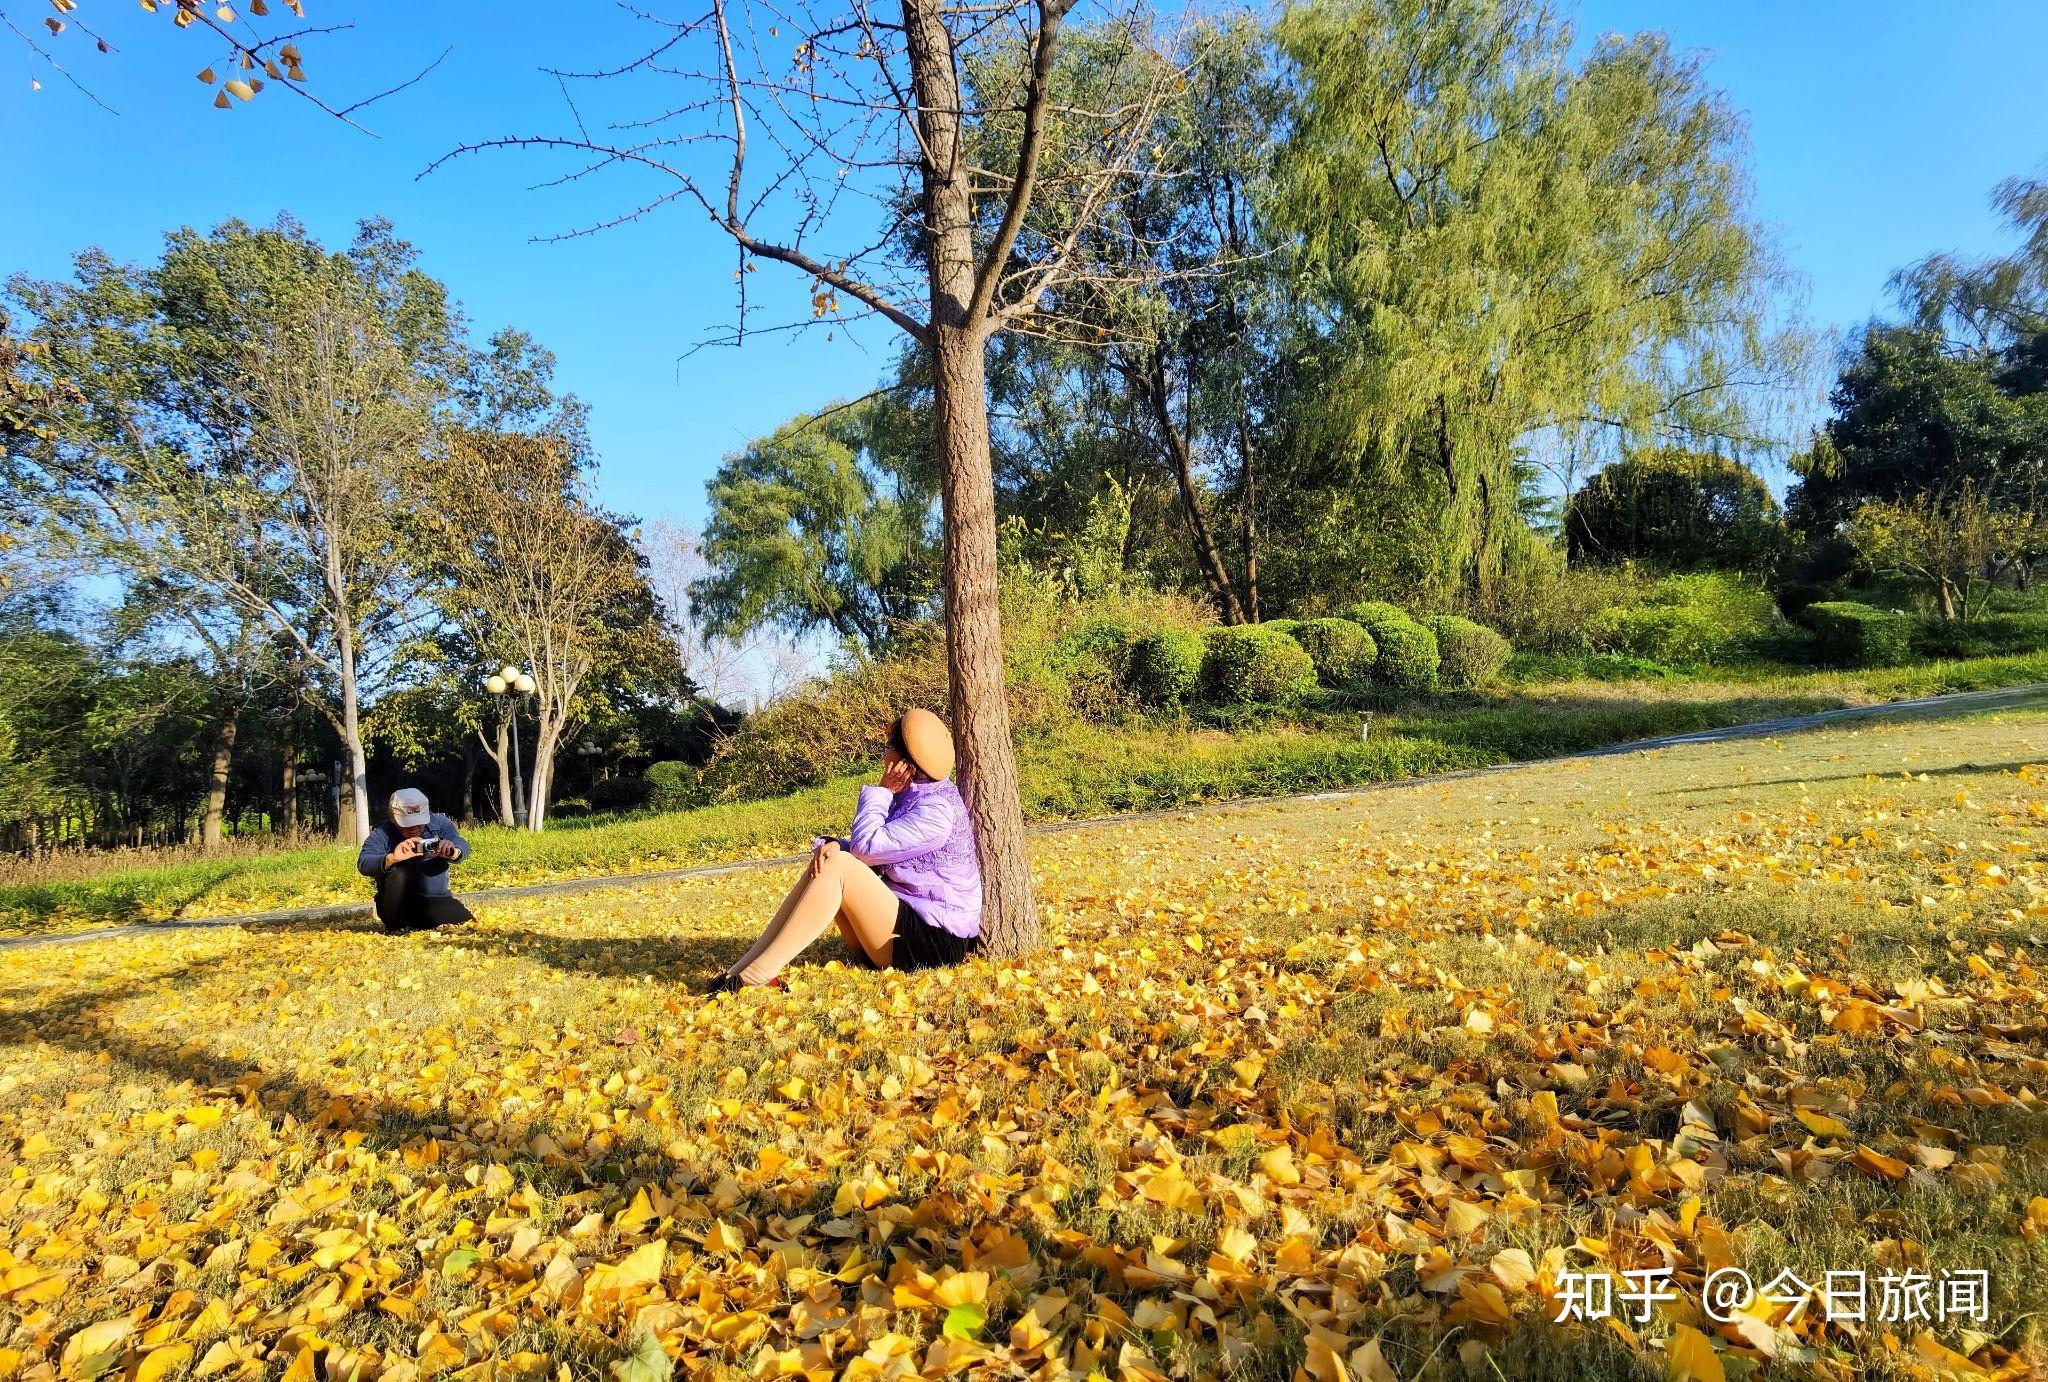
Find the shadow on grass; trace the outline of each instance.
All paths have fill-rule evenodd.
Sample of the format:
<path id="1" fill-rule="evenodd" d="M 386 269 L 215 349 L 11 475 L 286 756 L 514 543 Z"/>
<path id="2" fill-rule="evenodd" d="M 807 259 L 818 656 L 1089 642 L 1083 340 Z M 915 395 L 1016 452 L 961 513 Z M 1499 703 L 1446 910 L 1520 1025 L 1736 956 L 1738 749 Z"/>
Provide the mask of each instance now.
<path id="1" fill-rule="evenodd" d="M 1743 779 L 1720 783 L 1663 788 L 1664 794 L 1692 794 L 1744 790 L 1763 787 L 1801 785 L 1821 783 L 1875 781 L 1871 784 L 1880 786 L 1888 782 L 1902 783 L 1907 779 L 1895 774 L 1853 772 L 1768 779 Z M 1976 774 L 1981 775 L 2014 773 L 2028 766 L 2039 766 L 2043 760 L 2036 758 L 1995 764 L 1963 763 L 1934 768 L 1910 770 L 1913 780 Z"/>

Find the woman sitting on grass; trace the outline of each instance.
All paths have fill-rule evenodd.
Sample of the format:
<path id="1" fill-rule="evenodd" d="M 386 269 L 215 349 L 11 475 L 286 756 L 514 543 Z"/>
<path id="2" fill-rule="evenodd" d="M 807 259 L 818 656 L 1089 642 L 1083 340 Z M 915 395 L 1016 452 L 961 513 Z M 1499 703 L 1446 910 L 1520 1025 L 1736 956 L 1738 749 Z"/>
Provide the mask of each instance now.
<path id="1" fill-rule="evenodd" d="M 836 922 L 840 932 L 874 967 L 912 970 L 960 962 L 978 946 L 983 894 L 971 826 L 959 790 L 949 778 L 955 760 L 951 735 L 943 721 L 929 710 L 910 709 L 891 726 L 880 785 L 861 788 L 849 837 L 814 839 L 811 859 L 748 954 L 712 985 L 714 993 L 772 984 L 781 970 Z"/>

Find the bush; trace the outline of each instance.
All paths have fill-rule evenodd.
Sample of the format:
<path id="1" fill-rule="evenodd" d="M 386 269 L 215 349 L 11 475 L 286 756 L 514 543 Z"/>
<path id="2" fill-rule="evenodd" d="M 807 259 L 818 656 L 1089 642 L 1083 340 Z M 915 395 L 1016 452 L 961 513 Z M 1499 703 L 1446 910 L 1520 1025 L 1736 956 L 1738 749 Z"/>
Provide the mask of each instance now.
<path id="1" fill-rule="evenodd" d="M 1212 702 L 1225 705 L 1271 704 L 1293 700 L 1316 689 L 1316 668 L 1308 652 L 1290 636 L 1262 625 L 1212 628 L 1206 636 L 1200 673 L 1203 695 Z"/>
<path id="2" fill-rule="evenodd" d="M 1686 606 L 1643 606 L 1608 611 L 1595 618 L 1591 632 L 1593 644 L 1602 651 L 1624 654 L 1660 663 L 1692 664 L 1707 661 L 1723 648 L 1724 631 L 1708 612 Z"/>
<path id="3" fill-rule="evenodd" d="M 1347 692 L 1361 691 L 1368 686 L 1378 650 L 1375 640 L 1364 627 L 1350 620 L 1332 617 L 1303 621 L 1272 621 L 1260 627 L 1277 628 L 1283 623 L 1293 626 L 1285 630 L 1309 654 L 1319 682 L 1330 689 Z"/>
<path id="4" fill-rule="evenodd" d="M 644 776 L 605 778 L 592 783 L 587 797 L 594 811 L 613 814 L 624 813 L 643 809 L 648 805 L 651 794 L 650 786 Z"/>
<path id="5" fill-rule="evenodd" d="M 1069 707 L 1083 716 L 1096 717 L 1110 711 L 1122 698 L 1132 646 L 1143 631 L 1117 620 L 1100 620 L 1085 624 L 1055 644 L 1052 661 L 1064 673 Z"/>
<path id="6" fill-rule="evenodd" d="M 1498 679 L 1513 652 L 1507 640 L 1494 630 L 1474 621 L 1456 615 L 1440 615 L 1422 621 L 1437 640 L 1439 652 L 1439 679 L 1445 686 L 1462 689 L 1484 686 Z"/>
<path id="7" fill-rule="evenodd" d="M 1200 635 L 1181 629 L 1166 629 L 1142 635 L 1130 646 L 1124 682 L 1127 692 L 1142 705 L 1153 708 L 1165 708 L 1182 703 L 1196 691 L 1204 659 L 1204 642 Z"/>
<path id="8" fill-rule="evenodd" d="M 1911 651 L 1912 622 L 1907 616 L 1851 601 L 1826 601 L 1813 604 L 1805 612 L 1806 622 L 1816 635 L 1822 655 L 1830 662 L 1853 667 L 1891 666 L 1907 661 Z"/>
<path id="9" fill-rule="evenodd" d="M 652 763 L 642 774 L 646 805 L 657 811 L 675 811 L 688 809 L 705 804 L 707 798 L 701 774 L 689 764 L 670 759 Z"/>
<path id="10" fill-rule="evenodd" d="M 1803 614 L 1811 605 L 1829 599 L 1829 590 L 1823 585 L 1810 582 L 1791 582 L 1779 587 L 1774 594 L 1775 605 L 1784 618 L 1797 623 L 1803 623 Z"/>
<path id="11" fill-rule="evenodd" d="M 1379 600 L 1358 602 L 1339 611 L 1340 616 L 1363 627 L 1377 638 L 1379 627 L 1414 621 L 1408 613 L 1390 602 Z"/>
<path id="12" fill-rule="evenodd" d="M 1927 619 L 1917 621 L 1912 643 L 1914 651 L 1924 657 L 1948 659 L 2025 655 L 2048 648 L 2048 613 L 1992 613 L 1966 621 Z"/>
<path id="13" fill-rule="evenodd" d="M 1427 692 L 1437 688 L 1441 656 L 1435 635 L 1425 625 L 1404 618 L 1401 622 L 1385 622 L 1373 633 L 1379 649 L 1374 666 L 1374 679 L 1389 688 L 1404 691 Z"/>
<path id="14" fill-rule="evenodd" d="M 1595 623 L 1606 611 L 1632 607 L 1642 602 L 1648 585 L 1631 567 L 1567 567 L 1561 550 L 1534 537 L 1510 544 L 1500 574 L 1464 600 L 1466 614 L 1504 634 L 1513 646 L 1522 651 L 1571 655 L 1593 651 L 1592 635 Z"/>
<path id="15" fill-rule="evenodd" d="M 1606 610 L 1594 618 L 1590 630 L 1592 644 L 1601 651 L 1618 652 L 1666 663 L 1708 663 L 1766 637 L 1774 625 L 1775 607 L 1768 593 L 1735 576 L 1711 573 L 1664 578 L 1647 589 L 1639 606 Z"/>

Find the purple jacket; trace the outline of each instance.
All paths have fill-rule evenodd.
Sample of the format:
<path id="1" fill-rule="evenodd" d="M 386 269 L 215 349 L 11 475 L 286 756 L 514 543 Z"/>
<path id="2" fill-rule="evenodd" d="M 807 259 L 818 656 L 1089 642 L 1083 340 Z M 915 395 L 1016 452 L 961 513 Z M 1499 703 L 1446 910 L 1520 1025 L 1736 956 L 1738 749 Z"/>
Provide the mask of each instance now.
<path id="1" fill-rule="evenodd" d="M 980 932 L 983 892 L 972 829 L 961 794 L 951 780 L 913 782 L 899 794 L 873 784 L 861 788 L 849 836 L 840 843 L 854 856 L 875 869 L 892 890 L 929 924 L 960 937 L 976 937 Z"/>

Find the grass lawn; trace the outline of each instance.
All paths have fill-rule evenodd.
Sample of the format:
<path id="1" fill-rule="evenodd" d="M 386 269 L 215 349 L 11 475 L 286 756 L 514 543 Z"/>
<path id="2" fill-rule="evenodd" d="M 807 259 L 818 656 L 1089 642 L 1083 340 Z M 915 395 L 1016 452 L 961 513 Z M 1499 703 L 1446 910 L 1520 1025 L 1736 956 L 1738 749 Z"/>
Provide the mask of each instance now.
<path id="1" fill-rule="evenodd" d="M 2048 922 L 2048 713 L 2028 710 L 1577 761 L 1331 801 L 1218 806 L 1039 835 L 1032 843 L 1047 936 L 1024 960 L 906 976 L 858 971 L 826 955 L 791 972 L 789 988 L 701 1000 L 691 990 L 743 946 L 786 882 L 771 870 L 501 905 L 463 931 L 395 939 L 348 926 L 169 932 L 0 958 L 0 1376 L 408 1378 L 908 1377 L 1294 1378 L 2029 1377 L 2048 1364 L 2048 1158 L 2042 954 Z M 1702 1308 L 1704 1275 L 1734 1266 L 1757 1282 L 1866 1272 L 1866 1321 L 1765 1301 L 1721 1324 Z M 1552 1324 L 1572 1283 L 1651 1268 L 1671 1273 L 1649 1318 Z M 1952 1282 L 1985 1272 L 1984 1318 L 1942 1317 L 1908 1274 Z"/>
<path id="2" fill-rule="evenodd" d="M 2048 681 L 2048 653 L 1854 673 L 1792 672 L 1770 667 L 1718 671 L 1710 678 L 1656 682 L 1549 681 L 1399 707 L 1374 715 L 1371 737 L 1361 741 L 1358 714 L 1312 715 L 1297 723 L 1257 719 L 1233 727 L 1135 721 L 1024 739 L 1020 746 L 1026 815 L 1049 821 L 1339 787 L 1571 752 L 1642 738 L 1844 706 Z M 353 849 L 322 846 L 137 867 L 121 867 L 119 857 L 0 872 L 0 929 L 43 929 L 101 922 L 228 915 L 249 911 L 365 900 L 368 886 L 355 874 Z M 477 888 L 774 856 L 799 850 L 817 833 L 845 828 L 858 780 L 850 778 L 781 798 L 629 819 L 559 820 L 539 836 L 484 826 L 472 832 L 476 855 L 461 871 L 459 886 Z"/>

